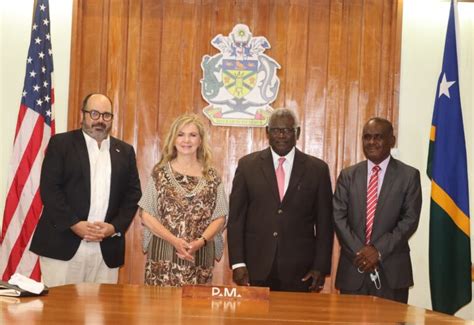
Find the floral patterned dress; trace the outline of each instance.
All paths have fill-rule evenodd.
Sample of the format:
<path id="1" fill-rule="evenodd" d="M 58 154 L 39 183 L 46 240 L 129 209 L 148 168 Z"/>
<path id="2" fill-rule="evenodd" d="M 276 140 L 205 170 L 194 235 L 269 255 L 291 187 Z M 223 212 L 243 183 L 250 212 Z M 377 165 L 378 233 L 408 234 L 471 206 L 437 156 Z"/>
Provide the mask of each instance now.
<path id="1" fill-rule="evenodd" d="M 163 166 L 155 166 L 147 186 L 139 203 L 140 207 L 152 216 L 158 219 L 163 226 L 176 236 L 190 242 L 200 237 L 212 221 L 228 214 L 228 205 L 223 185 L 215 170 L 211 168 L 207 177 L 197 177 L 184 175 L 172 170 L 171 165 L 167 164 Z M 145 270 L 145 284 L 150 285 L 179 287 L 186 284 L 204 284 L 211 283 L 214 260 L 222 258 L 223 248 L 223 238 L 220 232 L 210 241 L 195 253 L 195 262 L 190 262 L 179 258 L 176 254 L 176 249 L 168 242 L 152 234 L 150 230 L 144 227 L 143 248 L 147 255 Z"/>

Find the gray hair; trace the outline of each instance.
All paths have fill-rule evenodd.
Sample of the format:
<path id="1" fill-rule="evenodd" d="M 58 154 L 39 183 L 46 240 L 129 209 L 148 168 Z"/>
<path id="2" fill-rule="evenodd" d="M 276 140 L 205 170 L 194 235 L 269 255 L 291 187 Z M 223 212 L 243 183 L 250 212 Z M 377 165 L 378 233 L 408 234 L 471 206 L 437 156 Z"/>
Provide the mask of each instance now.
<path id="1" fill-rule="evenodd" d="M 274 109 L 269 118 L 268 127 L 271 127 L 274 123 L 275 119 L 276 119 L 280 117 L 291 117 L 294 121 L 294 123 L 293 127 L 296 128 L 300 126 L 299 124 L 299 120 L 295 112 L 294 111 L 287 108 L 276 108 L 278 109 Z"/>

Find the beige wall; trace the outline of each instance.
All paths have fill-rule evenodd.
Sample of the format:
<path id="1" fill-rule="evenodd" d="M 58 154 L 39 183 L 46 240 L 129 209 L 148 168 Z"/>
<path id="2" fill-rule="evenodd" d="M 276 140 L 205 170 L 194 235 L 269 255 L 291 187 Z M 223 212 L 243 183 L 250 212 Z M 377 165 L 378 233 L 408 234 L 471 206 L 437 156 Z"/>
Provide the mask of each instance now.
<path id="1" fill-rule="evenodd" d="M 32 21 L 34 0 L 17 0 L 13 1 L 0 1 L 0 212 L 0 220 L 2 220 L 6 193 L 6 181 L 16 123 L 25 74 L 27 53 L 30 40 L 30 32 Z M 66 130 L 67 120 L 67 110 L 69 79 L 69 67 L 72 15 L 72 0 L 50 0 L 50 11 L 52 43 L 54 67 L 55 108 L 56 114 L 56 132 L 62 132 Z"/>
<path id="2" fill-rule="evenodd" d="M 449 3 L 444 0 L 405 0 L 404 5 L 400 98 L 400 109 L 398 149 L 396 153 L 399 158 L 416 167 L 424 174 L 428 147 L 428 138 L 437 80 L 441 67 Z M 25 63 L 30 34 L 33 0 L 17 0 L 13 1 L 0 1 L 0 188 L 0 210 L 3 211 L 6 189 L 6 177 L 25 70 Z M 474 3 L 459 3 L 460 32 L 459 32 L 461 93 L 467 144 L 472 208 L 474 193 L 474 145 L 473 136 L 474 116 L 473 112 L 474 74 Z M 57 132 L 66 130 L 68 86 L 69 82 L 70 33 L 72 14 L 72 0 L 50 0 L 51 10 L 53 52 L 55 65 L 56 117 Z M 411 240 L 415 272 L 415 285 L 410 292 L 410 304 L 426 308 L 431 308 L 428 277 L 428 213 L 430 189 L 428 179 L 423 175 L 423 197 L 424 201 L 420 227 Z M 470 304 L 459 312 L 458 316 L 474 320 L 474 305 Z"/>

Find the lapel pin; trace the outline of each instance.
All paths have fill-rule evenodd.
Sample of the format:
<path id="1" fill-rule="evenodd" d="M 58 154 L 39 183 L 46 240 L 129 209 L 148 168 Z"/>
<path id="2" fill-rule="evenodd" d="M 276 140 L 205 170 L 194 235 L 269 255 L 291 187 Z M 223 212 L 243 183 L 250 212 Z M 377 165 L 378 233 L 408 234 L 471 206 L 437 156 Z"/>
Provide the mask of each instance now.
<path id="1" fill-rule="evenodd" d="M 116 152 L 120 152 L 120 149 L 116 148 L 116 150 L 115 148 Z"/>

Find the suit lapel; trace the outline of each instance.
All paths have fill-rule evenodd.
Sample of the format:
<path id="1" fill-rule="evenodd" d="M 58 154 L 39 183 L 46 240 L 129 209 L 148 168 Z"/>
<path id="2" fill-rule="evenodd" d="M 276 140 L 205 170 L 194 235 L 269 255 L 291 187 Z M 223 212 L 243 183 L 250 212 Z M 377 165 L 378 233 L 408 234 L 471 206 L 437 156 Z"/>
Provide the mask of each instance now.
<path id="1" fill-rule="evenodd" d="M 362 226 L 360 227 L 363 229 L 363 233 L 365 233 L 365 227 L 367 211 L 367 176 L 368 178 L 367 169 L 367 160 L 359 165 L 356 171 L 355 184 L 356 189 L 357 193 L 357 202 L 361 202 L 358 213 L 354 214 L 360 216 L 360 220 L 359 221 Z"/>
<path id="2" fill-rule="evenodd" d="M 277 180 L 276 179 L 275 168 L 273 162 L 272 153 L 271 155 L 270 147 L 262 152 L 260 156 L 261 160 L 261 163 L 260 167 L 272 193 L 277 201 L 280 201 L 278 190 Z"/>
<path id="3" fill-rule="evenodd" d="M 109 204 L 106 219 L 110 215 L 109 212 L 110 207 L 114 205 L 116 194 L 119 189 L 121 185 L 119 182 L 119 177 L 117 177 L 118 169 L 118 163 L 122 157 L 122 153 L 119 147 L 116 139 L 110 136 L 110 145 L 109 149 L 111 164 L 111 176 L 110 189 Z"/>
<path id="4" fill-rule="evenodd" d="M 294 193 L 297 186 L 300 182 L 305 170 L 304 165 L 306 160 L 306 156 L 300 151 L 296 148 L 295 149 L 295 155 L 293 163 L 292 171 L 291 172 L 289 184 L 282 202 L 283 203 L 287 200 L 289 196 Z"/>
<path id="5" fill-rule="evenodd" d="M 388 198 L 396 178 L 396 162 L 394 158 L 390 158 L 390 160 L 385 173 L 380 193 L 377 201 L 376 214 L 374 220 L 377 220 L 377 216 L 381 213 L 383 207 Z"/>
<path id="6" fill-rule="evenodd" d="M 73 143 L 78 154 L 82 172 L 88 193 L 84 196 L 89 200 L 91 187 L 90 180 L 90 165 L 87 147 L 84 136 L 81 129 L 74 132 L 74 139 Z"/>
<path id="7" fill-rule="evenodd" d="M 113 137 L 110 137 L 110 146 L 109 150 L 111 162 L 111 193 L 112 195 L 112 190 L 117 187 L 116 181 L 117 177 L 114 177 L 117 171 L 117 167 L 116 165 L 117 161 L 120 157 L 120 150 L 117 146 L 117 143 Z"/>

